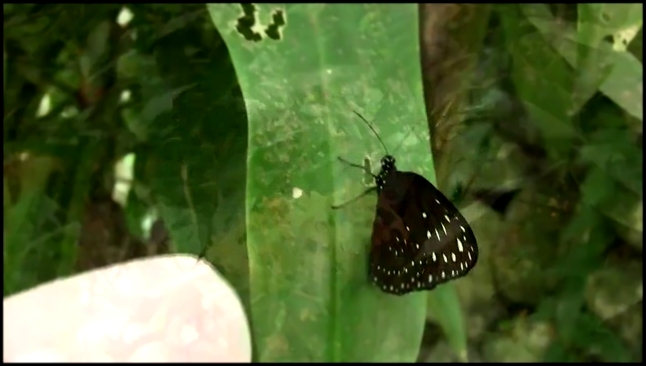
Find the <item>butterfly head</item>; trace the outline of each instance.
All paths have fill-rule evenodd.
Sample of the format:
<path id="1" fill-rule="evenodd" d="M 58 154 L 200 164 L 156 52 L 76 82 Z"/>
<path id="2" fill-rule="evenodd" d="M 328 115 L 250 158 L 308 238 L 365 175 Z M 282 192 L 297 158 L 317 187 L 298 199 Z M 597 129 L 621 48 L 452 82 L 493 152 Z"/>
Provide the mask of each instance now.
<path id="1" fill-rule="evenodd" d="M 394 169 L 395 167 L 396 160 L 395 159 L 392 155 L 385 155 L 381 160 L 381 170 L 384 171 L 390 171 Z"/>
<path id="2" fill-rule="evenodd" d="M 385 185 L 388 175 L 395 171 L 396 171 L 395 160 L 394 156 L 389 155 L 385 155 L 381 160 L 381 168 L 379 173 L 376 178 L 376 183 L 378 192 L 381 192 Z"/>

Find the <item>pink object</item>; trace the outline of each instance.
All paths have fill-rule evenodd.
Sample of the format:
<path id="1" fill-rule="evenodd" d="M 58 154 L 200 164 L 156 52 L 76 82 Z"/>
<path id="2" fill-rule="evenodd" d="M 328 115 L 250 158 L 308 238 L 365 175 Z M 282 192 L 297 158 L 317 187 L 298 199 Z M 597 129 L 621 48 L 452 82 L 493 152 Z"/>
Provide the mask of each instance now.
<path id="1" fill-rule="evenodd" d="M 48 283 L 4 299 L 3 349 L 5 362 L 251 362 L 251 343 L 248 322 L 238 297 L 225 280 L 207 263 L 187 255 L 166 255 L 116 265 Z"/>

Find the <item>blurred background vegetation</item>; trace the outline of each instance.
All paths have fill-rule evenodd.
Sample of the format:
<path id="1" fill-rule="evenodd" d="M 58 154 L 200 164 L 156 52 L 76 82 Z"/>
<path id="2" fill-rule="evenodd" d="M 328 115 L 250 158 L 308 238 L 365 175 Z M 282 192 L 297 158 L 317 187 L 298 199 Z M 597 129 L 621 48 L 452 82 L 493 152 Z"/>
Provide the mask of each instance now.
<path id="1" fill-rule="evenodd" d="M 642 361 L 642 272 L 642 136 L 643 132 L 642 5 L 623 4 L 443 5 L 428 4 L 419 6 L 419 40 L 422 78 L 438 184 L 471 221 L 484 254 L 473 273 L 455 283 L 457 296 L 429 296 L 428 313 L 418 359 L 421 363 L 462 360 L 500 362 L 523 361 Z M 206 5 L 178 4 L 46 5 L 4 4 L 4 192 L 4 296 L 12 294 L 46 281 L 114 263 L 169 252 L 201 253 L 208 246 L 207 257 L 237 290 L 249 311 L 250 306 L 247 226 L 264 224 L 245 218 L 245 189 L 249 144 L 246 106 L 230 54 L 232 46 L 224 42 Z M 262 203 L 280 212 L 286 203 L 278 200 Z M 448 307 L 458 308 L 457 320 L 442 311 Z M 430 150 L 428 138 L 415 141 Z M 303 193 L 295 190 L 288 195 L 297 198 Z M 313 15 L 322 10 L 312 5 Z"/>

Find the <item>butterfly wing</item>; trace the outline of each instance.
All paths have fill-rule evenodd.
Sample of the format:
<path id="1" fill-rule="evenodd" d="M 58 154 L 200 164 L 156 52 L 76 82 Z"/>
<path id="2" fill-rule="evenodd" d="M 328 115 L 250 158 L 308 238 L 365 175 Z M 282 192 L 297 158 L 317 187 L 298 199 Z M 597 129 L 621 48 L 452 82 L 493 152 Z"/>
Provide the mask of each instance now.
<path id="1" fill-rule="evenodd" d="M 401 282 L 403 271 L 408 271 L 406 266 L 409 261 L 411 247 L 402 217 L 397 213 L 406 192 L 399 192 L 393 187 L 386 186 L 379 194 L 371 239 L 370 261 L 369 276 L 385 293 L 401 294 L 408 290 L 408 285 Z"/>
<path id="2" fill-rule="evenodd" d="M 468 223 L 453 204 L 425 178 L 415 173 L 397 171 L 388 177 L 386 185 L 379 195 L 376 217 L 373 227 L 370 274 L 375 282 L 383 291 L 395 294 L 403 294 L 414 291 L 429 290 L 440 284 L 465 275 L 475 266 L 478 258 L 478 251 L 476 239 Z"/>
<path id="3" fill-rule="evenodd" d="M 404 201 L 408 203 L 402 209 L 402 220 L 408 225 L 417 229 L 411 231 L 409 240 L 415 243 L 419 243 L 419 249 L 411 259 L 407 273 L 414 273 L 416 278 L 415 285 L 417 290 L 430 290 L 438 285 L 466 275 L 476 265 L 479 255 L 477 241 L 469 224 L 456 207 L 431 183 L 423 177 L 415 173 L 405 172 L 416 177 L 407 194 L 409 198 Z"/>

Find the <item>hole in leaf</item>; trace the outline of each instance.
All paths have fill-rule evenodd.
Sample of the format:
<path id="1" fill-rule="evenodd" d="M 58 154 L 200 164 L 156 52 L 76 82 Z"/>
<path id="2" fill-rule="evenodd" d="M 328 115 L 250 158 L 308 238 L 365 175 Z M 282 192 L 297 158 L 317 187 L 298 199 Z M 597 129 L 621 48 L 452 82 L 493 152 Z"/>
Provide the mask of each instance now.
<path id="1" fill-rule="evenodd" d="M 263 37 L 261 32 L 264 32 L 268 38 L 275 40 L 282 40 L 282 35 L 281 28 L 286 25 L 285 15 L 283 10 L 277 9 L 272 12 L 272 23 L 265 27 L 258 21 L 256 14 L 258 13 L 258 9 L 251 3 L 239 3 L 242 10 L 241 16 L 237 19 L 236 30 L 247 40 L 255 42 L 261 41 Z"/>
<path id="2" fill-rule="evenodd" d="M 277 41 L 282 39 L 281 28 L 287 24 L 285 20 L 283 11 L 277 8 L 272 14 L 272 23 L 266 28 L 265 33 L 269 38 Z"/>
<path id="3" fill-rule="evenodd" d="M 236 29 L 245 39 L 250 41 L 257 42 L 262 39 L 262 35 L 254 31 L 253 29 L 255 25 L 256 21 L 255 13 L 256 9 L 254 5 L 250 3 L 240 3 L 243 12 L 241 17 L 237 21 L 236 25 Z"/>

